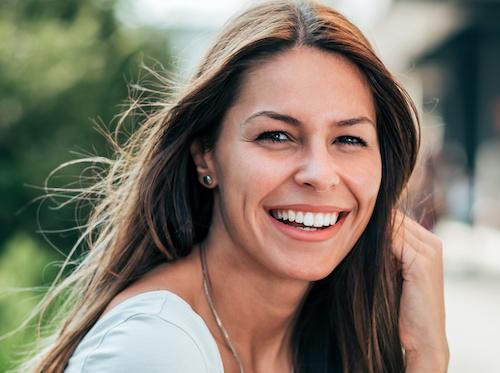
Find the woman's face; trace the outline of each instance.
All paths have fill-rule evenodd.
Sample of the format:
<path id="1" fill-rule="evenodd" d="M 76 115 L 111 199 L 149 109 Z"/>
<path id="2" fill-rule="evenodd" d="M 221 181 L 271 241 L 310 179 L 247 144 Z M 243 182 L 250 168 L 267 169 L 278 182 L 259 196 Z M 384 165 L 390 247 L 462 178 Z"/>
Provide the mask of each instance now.
<path id="1" fill-rule="evenodd" d="M 373 211 L 381 180 L 381 160 L 377 136 L 375 107 L 369 86 L 361 72 L 344 57 L 308 47 L 301 47 L 290 50 L 254 67 L 243 78 L 239 97 L 223 118 L 222 130 L 213 151 L 205 154 L 210 174 L 215 177 L 216 184 L 214 197 L 215 207 L 211 230 L 217 232 L 220 242 L 231 242 L 236 254 L 242 254 L 261 267 L 279 276 L 311 281 L 326 277 L 349 252 L 365 228 Z"/>

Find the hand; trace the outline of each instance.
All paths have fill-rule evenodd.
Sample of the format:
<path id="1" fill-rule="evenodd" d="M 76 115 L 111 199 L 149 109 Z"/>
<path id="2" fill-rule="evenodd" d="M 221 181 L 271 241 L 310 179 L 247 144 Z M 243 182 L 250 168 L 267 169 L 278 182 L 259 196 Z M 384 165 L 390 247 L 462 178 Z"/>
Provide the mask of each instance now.
<path id="1" fill-rule="evenodd" d="M 395 218 L 393 244 L 393 254 L 401 262 L 402 268 L 403 286 L 400 306 L 399 327 L 400 336 L 405 353 L 407 372 L 446 372 L 449 358 L 449 352 L 445 329 L 444 289 L 442 249 L 442 243 L 439 238 L 399 211 L 395 211 Z"/>

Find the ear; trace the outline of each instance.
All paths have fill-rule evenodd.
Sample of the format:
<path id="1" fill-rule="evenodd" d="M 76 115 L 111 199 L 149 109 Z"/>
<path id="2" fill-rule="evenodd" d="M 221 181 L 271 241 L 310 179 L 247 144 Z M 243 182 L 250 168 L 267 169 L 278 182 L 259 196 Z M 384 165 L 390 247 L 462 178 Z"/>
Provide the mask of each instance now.
<path id="1" fill-rule="evenodd" d="M 212 188 L 216 185 L 217 181 L 217 175 L 216 175 L 213 157 L 213 151 L 208 151 L 202 146 L 201 141 L 197 139 L 191 145 L 190 149 L 191 155 L 195 164 L 198 175 L 198 179 L 202 185 L 208 188 Z M 204 181 L 204 177 L 209 176 L 213 180 L 209 185 Z"/>

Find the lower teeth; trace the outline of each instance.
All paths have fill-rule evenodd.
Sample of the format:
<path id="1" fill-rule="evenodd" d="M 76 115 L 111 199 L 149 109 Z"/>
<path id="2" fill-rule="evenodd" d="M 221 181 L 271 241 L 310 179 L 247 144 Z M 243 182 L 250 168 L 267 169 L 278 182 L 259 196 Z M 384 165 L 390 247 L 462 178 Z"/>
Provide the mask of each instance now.
<path id="1" fill-rule="evenodd" d="M 306 231 L 314 231 L 318 230 L 318 228 L 304 227 L 295 227 L 298 229 Z"/>

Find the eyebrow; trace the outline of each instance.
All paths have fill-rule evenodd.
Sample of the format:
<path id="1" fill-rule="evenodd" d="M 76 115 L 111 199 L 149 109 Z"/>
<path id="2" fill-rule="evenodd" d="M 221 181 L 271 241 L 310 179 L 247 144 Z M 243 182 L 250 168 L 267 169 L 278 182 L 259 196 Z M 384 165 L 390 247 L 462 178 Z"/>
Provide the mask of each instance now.
<path id="1" fill-rule="evenodd" d="M 243 120 L 242 126 L 246 125 L 250 121 L 255 118 L 263 116 L 272 119 L 281 121 L 290 124 L 294 126 L 300 126 L 304 124 L 300 120 L 289 115 L 283 114 L 273 111 L 268 110 L 264 110 L 255 113 L 250 116 L 244 121 Z M 332 122 L 333 124 L 339 127 L 346 127 L 351 126 L 362 123 L 367 123 L 371 124 L 375 126 L 374 122 L 366 116 L 358 116 L 360 117 L 355 117 L 341 120 Z"/>

